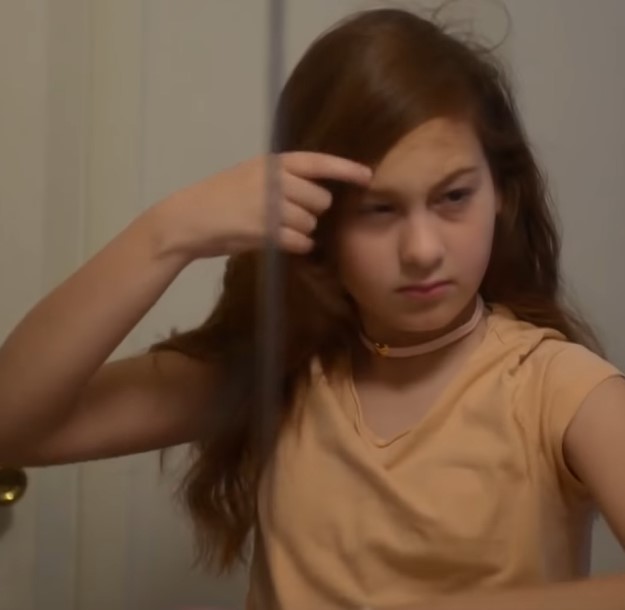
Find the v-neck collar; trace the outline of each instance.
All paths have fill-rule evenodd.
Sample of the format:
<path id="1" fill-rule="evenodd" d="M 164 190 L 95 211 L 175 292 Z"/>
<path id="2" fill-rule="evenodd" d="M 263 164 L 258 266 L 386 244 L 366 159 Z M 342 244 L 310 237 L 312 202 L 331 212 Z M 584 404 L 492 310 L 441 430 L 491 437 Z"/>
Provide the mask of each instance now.
<path id="1" fill-rule="evenodd" d="M 383 449 L 399 444 L 404 439 L 426 433 L 457 401 L 456 393 L 458 388 L 464 385 L 465 380 L 473 374 L 474 368 L 478 367 L 494 329 L 496 313 L 491 310 L 487 310 L 486 319 L 486 328 L 483 338 L 468 356 L 461 368 L 452 378 L 418 422 L 388 439 L 380 437 L 367 425 L 358 393 L 354 377 L 352 363 L 348 361 L 345 379 L 346 387 L 346 394 L 349 402 L 348 409 L 354 421 L 355 428 L 360 436 L 373 447 Z"/>

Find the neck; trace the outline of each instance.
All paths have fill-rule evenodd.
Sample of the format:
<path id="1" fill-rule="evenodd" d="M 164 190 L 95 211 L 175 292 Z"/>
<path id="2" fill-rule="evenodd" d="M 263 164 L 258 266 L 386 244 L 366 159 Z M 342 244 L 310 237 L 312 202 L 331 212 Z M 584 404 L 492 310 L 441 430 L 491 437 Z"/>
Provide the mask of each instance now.
<path id="1" fill-rule="evenodd" d="M 361 336 L 362 342 L 369 351 L 382 358 L 409 358 L 426 355 L 440 350 L 454 344 L 468 336 L 477 328 L 484 316 L 484 303 L 478 295 L 470 317 L 465 321 L 456 325 L 435 337 L 425 341 L 421 341 L 407 346 L 395 346 L 384 343 L 373 341 L 362 332 Z"/>
<path id="2" fill-rule="evenodd" d="M 406 358 L 395 358 L 381 357 L 371 352 L 364 347 L 353 354 L 352 368 L 355 378 L 398 388 L 405 388 L 426 380 L 437 379 L 447 371 L 460 367 L 470 357 L 483 341 L 487 331 L 487 325 L 485 317 L 473 332 L 464 338 L 448 346 L 421 356 Z"/>

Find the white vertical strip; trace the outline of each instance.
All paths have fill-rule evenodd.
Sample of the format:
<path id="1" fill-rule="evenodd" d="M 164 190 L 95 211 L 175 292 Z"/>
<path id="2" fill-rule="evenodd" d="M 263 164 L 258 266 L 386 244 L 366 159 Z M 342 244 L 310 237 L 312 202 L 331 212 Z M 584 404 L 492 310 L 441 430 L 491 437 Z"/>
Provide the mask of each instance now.
<path id="1" fill-rule="evenodd" d="M 136 215 L 141 197 L 140 183 L 142 155 L 143 0 L 90 0 L 92 40 L 90 63 L 91 67 L 90 131 L 84 225 L 84 258 L 90 256 L 105 245 Z M 128 557 L 132 547 L 131 522 L 128 512 L 132 481 L 141 478 L 132 476 L 133 457 L 87 463 L 81 466 L 80 511 L 81 526 L 77 604 L 79 610 L 126 609 L 128 595 L 127 590 L 133 576 Z M 114 359 L 133 349 L 133 340 L 129 337 L 113 355 Z"/>
<path id="2" fill-rule="evenodd" d="M 48 4 L 47 74 L 46 175 L 42 214 L 44 222 L 42 273 L 42 293 L 46 293 L 66 277 L 82 261 L 82 214 L 85 186 L 85 156 L 88 133 L 89 59 L 90 38 L 89 33 L 88 4 L 80 0 L 58 0 Z M 76 586 L 78 558 L 78 466 L 71 465 L 42 470 L 38 474 L 38 489 L 34 599 L 35 609 L 56 607 L 70 610 L 76 608 Z"/>
<path id="3" fill-rule="evenodd" d="M 47 8 L 44 0 L 25 3 L 0 3 L 0 80 L 2 87 L 0 98 L 0 284 L 3 288 L 0 304 L 0 341 L 2 341 L 27 310 L 39 298 L 42 288 L 43 236 L 44 227 L 43 214 L 46 166 L 47 74 L 46 55 L 47 33 Z M 0 508 L 0 610 L 34 610 L 35 559 L 38 545 L 36 524 L 39 495 L 39 472 L 28 470 L 29 483 L 25 497 L 14 506 Z"/>

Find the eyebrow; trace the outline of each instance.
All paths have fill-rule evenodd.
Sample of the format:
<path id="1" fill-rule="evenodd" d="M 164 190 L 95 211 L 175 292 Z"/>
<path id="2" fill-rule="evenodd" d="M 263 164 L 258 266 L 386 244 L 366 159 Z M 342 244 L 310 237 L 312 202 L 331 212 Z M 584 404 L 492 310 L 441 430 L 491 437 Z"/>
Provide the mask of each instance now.
<path id="1" fill-rule="evenodd" d="M 458 178 L 466 174 L 475 173 L 479 172 L 479 166 L 467 166 L 466 167 L 462 167 L 455 170 L 445 176 L 432 186 L 430 190 L 435 191 L 440 190 L 454 181 Z M 373 195 L 388 195 L 393 194 L 394 190 L 388 187 L 382 187 L 380 188 L 372 188 L 368 189 L 367 193 Z"/>

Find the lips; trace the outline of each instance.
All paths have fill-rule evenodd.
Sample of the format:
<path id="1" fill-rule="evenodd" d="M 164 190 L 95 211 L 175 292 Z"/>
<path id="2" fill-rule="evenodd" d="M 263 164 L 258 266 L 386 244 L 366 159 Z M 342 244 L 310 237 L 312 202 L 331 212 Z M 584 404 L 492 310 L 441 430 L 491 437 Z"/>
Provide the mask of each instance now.
<path id="1" fill-rule="evenodd" d="M 403 286 L 398 289 L 398 292 L 406 292 L 427 293 L 443 287 L 448 285 L 450 283 L 447 281 L 437 281 L 439 282 L 422 283 Z"/>

